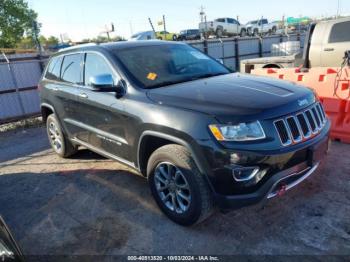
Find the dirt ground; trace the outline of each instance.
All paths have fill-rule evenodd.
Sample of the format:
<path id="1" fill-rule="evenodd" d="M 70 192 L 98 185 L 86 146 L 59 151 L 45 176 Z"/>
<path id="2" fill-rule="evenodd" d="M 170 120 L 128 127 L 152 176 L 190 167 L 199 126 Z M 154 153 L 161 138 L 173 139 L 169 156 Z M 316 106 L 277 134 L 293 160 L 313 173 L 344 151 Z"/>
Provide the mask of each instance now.
<path id="1" fill-rule="evenodd" d="M 0 214 L 4 217 L 25 254 L 48 255 L 101 255 L 179 254 L 214 255 L 241 254 L 259 255 L 263 254 L 304 255 L 350 255 L 350 145 L 334 142 L 323 171 L 308 178 L 305 182 L 282 197 L 270 200 L 264 206 L 260 205 L 245 208 L 225 214 L 217 213 L 202 224 L 189 228 L 178 226 L 166 218 L 159 210 L 152 198 L 146 180 L 136 174 L 125 166 L 99 156 L 86 150 L 82 150 L 71 159 L 61 159 L 50 150 L 44 127 L 36 127 L 0 133 Z"/>

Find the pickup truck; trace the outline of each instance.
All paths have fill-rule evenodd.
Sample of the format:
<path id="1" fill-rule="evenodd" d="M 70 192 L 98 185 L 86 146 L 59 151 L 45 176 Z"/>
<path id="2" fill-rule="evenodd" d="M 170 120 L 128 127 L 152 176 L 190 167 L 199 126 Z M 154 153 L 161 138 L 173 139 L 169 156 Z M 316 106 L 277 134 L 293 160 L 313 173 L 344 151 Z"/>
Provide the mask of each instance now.
<path id="1" fill-rule="evenodd" d="M 339 19 L 319 22 L 311 24 L 306 36 L 304 46 L 304 51 L 290 56 L 268 57 L 254 59 L 242 60 L 240 68 L 241 72 L 250 73 L 252 69 L 261 68 L 282 68 L 301 67 L 305 68 L 318 67 L 335 67 L 340 66 L 343 61 L 344 53 L 349 49 L 350 43 L 350 17 Z"/>
<path id="2" fill-rule="evenodd" d="M 230 18 L 218 18 L 213 21 L 207 22 L 203 22 L 199 24 L 199 28 L 201 32 L 206 33 L 213 35 L 216 35 L 219 39 L 223 36 L 228 36 L 239 35 L 243 37 L 247 35 L 247 32 L 245 27 L 239 23 L 236 19 Z"/>
<path id="3" fill-rule="evenodd" d="M 270 22 L 266 19 L 259 19 L 261 20 L 256 20 L 248 22 L 245 26 L 249 35 L 253 35 L 270 34 L 276 34 L 277 30 L 278 30 L 279 24 L 276 22 L 268 23 Z"/>

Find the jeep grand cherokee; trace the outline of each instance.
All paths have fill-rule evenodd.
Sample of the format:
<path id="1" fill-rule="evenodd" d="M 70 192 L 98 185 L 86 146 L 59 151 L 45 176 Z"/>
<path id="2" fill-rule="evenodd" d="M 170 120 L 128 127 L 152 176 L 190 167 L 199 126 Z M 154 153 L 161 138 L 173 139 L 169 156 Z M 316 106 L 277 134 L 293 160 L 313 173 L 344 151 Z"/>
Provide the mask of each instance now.
<path id="1" fill-rule="evenodd" d="M 52 56 L 40 82 L 42 115 L 47 124 L 47 133 L 53 149 L 60 157 L 69 157 L 82 146 L 109 158 L 119 161 L 135 169 L 148 179 L 151 191 L 161 210 L 172 220 L 183 225 L 190 225 L 206 218 L 216 205 L 223 210 L 241 207 L 274 197 L 295 186 L 317 170 L 328 148 L 330 124 L 316 95 L 309 89 L 284 81 L 233 73 L 223 65 L 194 48 L 182 43 L 173 43 L 161 41 L 140 41 L 78 46 L 63 50 Z"/>

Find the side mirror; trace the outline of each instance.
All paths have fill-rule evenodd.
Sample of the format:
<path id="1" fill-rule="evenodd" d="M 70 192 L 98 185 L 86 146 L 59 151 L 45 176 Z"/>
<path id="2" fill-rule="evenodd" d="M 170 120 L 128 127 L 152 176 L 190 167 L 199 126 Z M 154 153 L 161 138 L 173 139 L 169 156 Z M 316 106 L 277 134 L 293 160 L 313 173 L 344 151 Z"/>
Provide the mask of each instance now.
<path id="1" fill-rule="evenodd" d="M 119 98 L 123 96 L 125 94 L 126 90 L 126 86 L 125 81 L 121 80 L 119 80 L 117 84 L 114 84 L 114 80 L 112 75 L 108 74 L 100 74 L 102 75 L 98 75 L 90 77 L 89 82 L 90 84 L 96 92 L 114 92 L 116 93 L 116 97 Z"/>
<path id="2" fill-rule="evenodd" d="M 224 63 L 223 59 L 218 58 L 217 60 L 216 58 L 216 61 L 222 64 L 224 64 Z"/>
<path id="3" fill-rule="evenodd" d="M 106 89 L 111 89 L 114 85 L 114 80 L 112 75 L 108 74 L 103 74 L 99 75 L 93 76 L 89 78 L 89 84 L 95 89 L 99 91 L 103 91 Z"/>

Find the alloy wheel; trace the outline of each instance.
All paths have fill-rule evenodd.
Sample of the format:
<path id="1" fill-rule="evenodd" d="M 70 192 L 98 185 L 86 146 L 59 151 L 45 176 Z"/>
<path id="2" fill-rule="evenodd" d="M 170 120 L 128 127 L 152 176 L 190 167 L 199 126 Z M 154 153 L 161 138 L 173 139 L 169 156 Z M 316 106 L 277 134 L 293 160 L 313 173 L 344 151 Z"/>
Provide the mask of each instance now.
<path id="1" fill-rule="evenodd" d="M 181 214 L 185 212 L 189 209 L 191 202 L 191 192 L 189 184 L 187 180 L 181 170 L 174 165 L 168 162 L 163 162 L 158 164 L 154 172 L 154 181 L 156 186 L 157 192 L 164 205 L 169 209 L 174 212 Z"/>
<path id="2" fill-rule="evenodd" d="M 57 126 L 54 122 L 50 122 L 48 128 L 49 136 L 51 144 L 55 151 L 58 152 L 62 149 L 62 138 L 59 132 L 59 130 Z"/>

